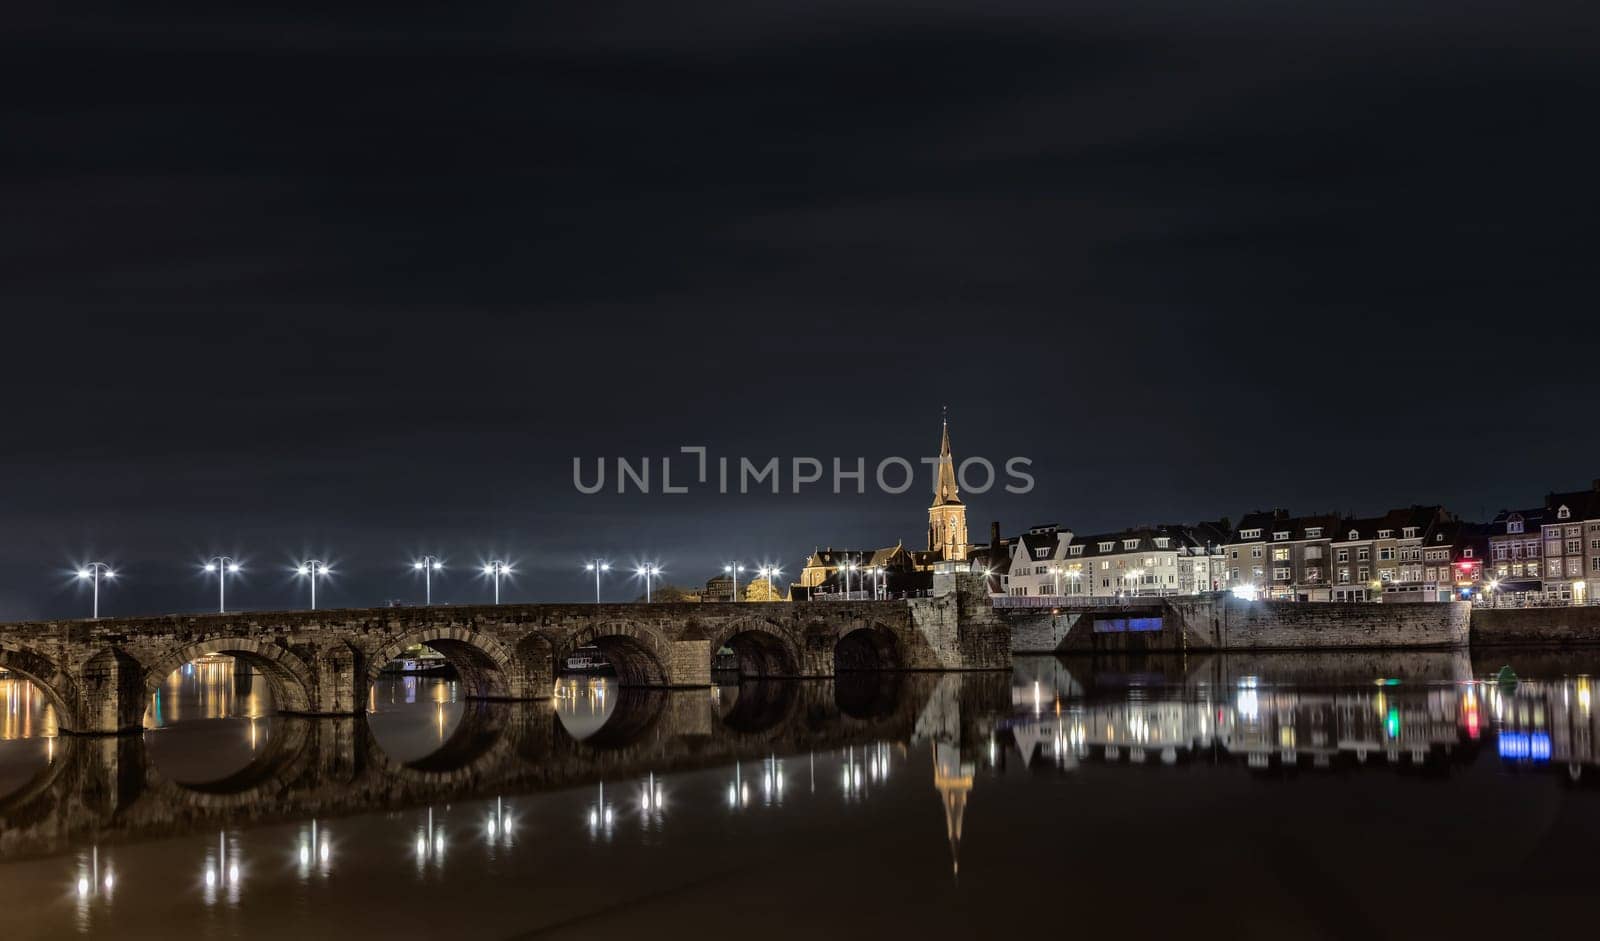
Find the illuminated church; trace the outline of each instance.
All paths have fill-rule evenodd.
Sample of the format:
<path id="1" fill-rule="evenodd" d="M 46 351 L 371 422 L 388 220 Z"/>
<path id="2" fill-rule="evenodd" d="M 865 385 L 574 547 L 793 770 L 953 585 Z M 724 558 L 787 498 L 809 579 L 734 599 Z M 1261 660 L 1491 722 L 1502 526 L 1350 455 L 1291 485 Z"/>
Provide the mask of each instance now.
<path id="1" fill-rule="evenodd" d="M 927 588 L 921 582 L 931 583 L 931 571 L 938 561 L 966 561 L 975 547 L 969 545 L 965 505 L 961 501 L 951 447 L 948 420 L 942 423 L 941 443 L 933 490 L 933 500 L 928 511 L 926 550 L 907 549 L 902 542 L 887 548 L 868 550 L 817 548 L 805 561 L 799 581 L 795 586 L 797 596 L 814 591 L 823 592 L 844 591 L 847 580 L 852 592 L 873 592 L 879 585 L 896 593 Z"/>

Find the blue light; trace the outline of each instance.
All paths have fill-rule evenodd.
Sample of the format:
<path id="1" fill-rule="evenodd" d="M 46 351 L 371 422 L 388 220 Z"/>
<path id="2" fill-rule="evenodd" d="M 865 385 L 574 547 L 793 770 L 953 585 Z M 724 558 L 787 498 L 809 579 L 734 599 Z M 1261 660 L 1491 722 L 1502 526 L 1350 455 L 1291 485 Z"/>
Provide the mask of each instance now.
<path id="1" fill-rule="evenodd" d="M 1552 752 L 1552 746 L 1549 734 L 1542 732 L 1527 733 L 1519 732 L 1502 732 L 1498 739 L 1498 751 L 1502 758 L 1513 760 L 1528 760 L 1536 762 L 1546 762 L 1550 760 Z"/>

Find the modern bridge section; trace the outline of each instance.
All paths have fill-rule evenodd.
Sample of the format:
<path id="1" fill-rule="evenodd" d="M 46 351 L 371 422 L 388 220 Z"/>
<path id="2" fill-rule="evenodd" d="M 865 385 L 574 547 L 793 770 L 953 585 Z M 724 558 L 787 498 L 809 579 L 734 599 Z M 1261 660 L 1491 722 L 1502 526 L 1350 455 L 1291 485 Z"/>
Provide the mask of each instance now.
<path id="1" fill-rule="evenodd" d="M 989 604 L 981 575 L 944 575 L 936 579 L 936 596 L 905 601 L 862 602 L 448 606 L 200 615 L 0 625 L 0 667 L 27 677 L 43 689 L 64 732 L 95 734 L 138 731 L 154 693 L 174 670 L 207 654 L 226 654 L 243 660 L 265 676 L 279 712 L 309 715 L 353 715 L 365 712 L 371 687 L 383 666 L 414 644 L 425 644 L 445 656 L 457 670 L 467 698 L 495 701 L 549 698 L 558 667 L 576 649 L 590 644 L 602 650 L 625 687 L 686 688 L 710 686 L 711 659 L 721 648 L 732 648 L 746 676 L 828 677 L 838 672 L 1010 668 L 1011 633 Z"/>

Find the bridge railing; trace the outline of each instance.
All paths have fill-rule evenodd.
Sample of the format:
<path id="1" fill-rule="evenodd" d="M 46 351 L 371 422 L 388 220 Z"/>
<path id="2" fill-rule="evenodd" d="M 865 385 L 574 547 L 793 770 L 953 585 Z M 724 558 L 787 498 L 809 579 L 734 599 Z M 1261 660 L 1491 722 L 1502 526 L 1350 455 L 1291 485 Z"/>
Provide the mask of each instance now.
<path id="1" fill-rule="evenodd" d="M 1178 596 L 1178 592 L 1170 590 L 1154 590 L 1147 592 L 1118 596 L 1029 596 L 993 595 L 992 599 L 995 607 L 1024 609 L 1033 608 L 1076 608 L 1115 607 L 1130 603 Z"/>

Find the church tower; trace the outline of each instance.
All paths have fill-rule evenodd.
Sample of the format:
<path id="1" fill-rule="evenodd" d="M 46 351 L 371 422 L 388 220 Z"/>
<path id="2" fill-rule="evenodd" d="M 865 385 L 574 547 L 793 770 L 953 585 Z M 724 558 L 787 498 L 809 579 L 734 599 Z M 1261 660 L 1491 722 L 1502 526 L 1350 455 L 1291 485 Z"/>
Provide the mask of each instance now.
<path id="1" fill-rule="evenodd" d="M 965 508 L 959 497 L 956 470 L 952 458 L 947 418 L 943 423 L 942 439 L 934 490 L 934 500 L 929 510 L 928 549 L 947 561 L 966 560 L 968 540 Z"/>

